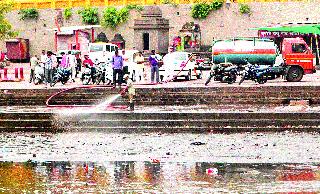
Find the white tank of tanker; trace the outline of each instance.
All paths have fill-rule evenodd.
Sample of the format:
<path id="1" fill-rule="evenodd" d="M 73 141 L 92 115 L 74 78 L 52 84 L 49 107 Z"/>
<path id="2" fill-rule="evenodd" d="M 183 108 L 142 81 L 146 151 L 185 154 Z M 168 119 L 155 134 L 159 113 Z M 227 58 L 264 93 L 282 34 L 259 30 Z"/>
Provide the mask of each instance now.
<path id="1" fill-rule="evenodd" d="M 216 64 L 228 62 L 235 64 L 246 64 L 246 58 L 251 64 L 273 65 L 275 61 L 278 51 L 276 44 L 272 40 L 266 39 L 251 38 L 249 39 L 233 39 L 217 41 L 213 44 L 212 51 L 212 61 Z"/>

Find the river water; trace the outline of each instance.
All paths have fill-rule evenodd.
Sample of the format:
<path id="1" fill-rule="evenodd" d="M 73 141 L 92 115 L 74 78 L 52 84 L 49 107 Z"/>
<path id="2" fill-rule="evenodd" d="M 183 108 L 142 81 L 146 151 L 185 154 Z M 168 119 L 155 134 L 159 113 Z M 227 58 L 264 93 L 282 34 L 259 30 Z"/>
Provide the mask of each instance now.
<path id="1" fill-rule="evenodd" d="M 91 131 L 93 132 L 36 133 L 0 133 L 0 193 L 126 193 L 258 193 L 291 192 L 320 192 L 320 156 L 319 152 L 320 138 L 318 133 L 297 133 L 291 132 L 271 133 L 196 134 L 181 133 L 177 134 L 155 133 L 123 134 Z"/>

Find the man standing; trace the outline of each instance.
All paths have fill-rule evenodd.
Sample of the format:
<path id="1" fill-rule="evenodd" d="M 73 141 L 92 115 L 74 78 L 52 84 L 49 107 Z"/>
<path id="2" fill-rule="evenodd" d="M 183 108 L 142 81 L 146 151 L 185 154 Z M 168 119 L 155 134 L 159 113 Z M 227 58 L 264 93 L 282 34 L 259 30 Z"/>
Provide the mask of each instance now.
<path id="1" fill-rule="evenodd" d="M 173 53 L 174 49 L 171 45 L 168 50 L 169 51 L 168 54 L 166 54 L 163 58 L 163 63 L 165 72 L 164 79 L 164 80 L 168 80 L 172 78 L 174 73 L 174 69 L 172 64 L 169 63 L 171 63 L 173 59 L 172 58 L 172 54 L 170 53 Z"/>
<path id="2" fill-rule="evenodd" d="M 149 58 L 149 62 L 151 67 L 151 83 L 154 83 L 154 77 L 156 73 L 156 83 L 159 83 L 159 56 L 156 55 L 155 50 L 153 50 L 152 49 L 151 54 Z"/>
<path id="3" fill-rule="evenodd" d="M 126 88 L 122 91 L 121 90 L 121 95 L 124 95 L 125 92 L 128 92 L 129 104 L 128 110 L 133 111 L 134 111 L 134 103 L 135 89 L 133 85 L 133 82 L 130 78 L 129 80 L 129 75 L 127 74 L 125 74 L 124 79 L 126 80 L 127 84 Z"/>
<path id="4" fill-rule="evenodd" d="M 50 84 L 52 80 L 53 72 L 53 61 L 51 57 L 52 56 L 52 52 L 50 51 L 48 51 L 47 54 L 46 60 L 44 64 L 45 72 L 45 82 L 47 86 L 48 82 Z"/>
<path id="5" fill-rule="evenodd" d="M 34 75 L 35 77 L 34 72 L 35 68 L 38 63 L 37 55 L 34 55 L 30 60 L 30 78 L 29 82 L 32 83 L 30 82 L 34 81 Z"/>
<path id="6" fill-rule="evenodd" d="M 62 57 L 60 66 L 65 69 L 66 67 L 67 69 L 67 55 L 63 52 L 61 52 L 61 55 Z"/>
<path id="7" fill-rule="evenodd" d="M 46 51 L 44 50 L 42 50 L 42 53 L 40 57 L 40 61 L 41 63 L 45 63 L 47 59 Z"/>
<path id="8" fill-rule="evenodd" d="M 75 56 L 74 54 L 73 56 L 71 51 L 68 51 L 68 60 L 69 66 L 71 69 L 71 74 L 72 72 L 71 76 L 72 74 L 71 79 L 74 83 L 76 81 L 74 80 L 76 75 L 76 67 L 77 61 Z"/>
<path id="9" fill-rule="evenodd" d="M 136 58 L 135 56 L 135 61 L 137 64 L 136 79 L 136 80 L 141 81 L 142 81 L 144 74 L 144 57 L 143 57 L 141 52 L 138 52 Z"/>
<path id="10" fill-rule="evenodd" d="M 118 74 L 118 83 L 121 90 L 122 77 L 123 75 L 123 60 L 122 56 L 119 55 L 118 50 L 115 50 L 115 54 L 112 58 L 113 77 L 113 84 L 114 84 L 113 88 L 116 88 L 116 78 Z"/>
<path id="11" fill-rule="evenodd" d="M 124 48 L 122 51 L 123 65 L 123 74 L 129 74 L 128 66 L 129 60 L 129 58 L 126 54 Z"/>

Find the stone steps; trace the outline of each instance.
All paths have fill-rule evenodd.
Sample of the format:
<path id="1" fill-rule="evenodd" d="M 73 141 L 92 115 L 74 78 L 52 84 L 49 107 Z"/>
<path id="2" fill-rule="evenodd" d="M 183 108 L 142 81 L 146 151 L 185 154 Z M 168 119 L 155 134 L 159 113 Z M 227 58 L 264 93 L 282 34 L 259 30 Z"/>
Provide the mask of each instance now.
<path id="1" fill-rule="evenodd" d="M 53 132 L 67 130 L 100 130 L 124 132 L 191 132 L 204 132 L 209 131 L 230 132 L 259 131 L 282 131 L 286 130 L 303 131 L 318 131 L 320 128 L 320 123 L 318 118 L 320 118 L 320 113 L 173 113 L 136 113 L 123 112 L 119 113 L 98 113 L 67 115 L 63 116 L 52 113 L 10 113 L 0 114 L 0 130 L 5 131 L 42 131 Z"/>
<path id="2" fill-rule="evenodd" d="M 167 105 L 186 106 L 184 105 L 215 104 L 255 104 L 260 105 L 269 104 L 273 105 L 288 104 L 291 99 L 299 99 L 310 100 L 310 104 L 320 104 L 320 86 L 290 86 L 286 87 L 282 86 L 237 87 L 231 87 L 207 87 L 173 88 L 137 88 L 136 103 L 138 105 L 152 106 Z M 59 91 L 58 89 L 23 89 L 9 90 L 6 94 L 3 89 L 0 92 L 0 106 L 20 106 L 31 105 L 44 106 L 47 99 L 53 94 Z M 107 88 L 81 88 L 68 91 L 52 99 L 51 104 L 57 104 L 61 105 L 66 104 L 94 104 L 109 96 L 118 92 L 118 90 L 114 90 Z M 128 100 L 125 98 L 119 98 L 115 103 L 122 104 Z"/>

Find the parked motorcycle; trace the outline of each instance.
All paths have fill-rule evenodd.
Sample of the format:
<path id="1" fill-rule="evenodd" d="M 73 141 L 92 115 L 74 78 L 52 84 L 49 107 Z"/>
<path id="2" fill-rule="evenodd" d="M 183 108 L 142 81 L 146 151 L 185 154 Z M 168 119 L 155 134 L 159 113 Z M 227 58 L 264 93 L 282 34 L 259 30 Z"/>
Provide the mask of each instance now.
<path id="1" fill-rule="evenodd" d="M 235 83 L 237 78 L 238 68 L 237 66 L 233 65 L 234 66 L 227 67 L 223 69 L 222 74 L 222 78 L 221 82 L 230 84 Z"/>
<path id="2" fill-rule="evenodd" d="M 213 64 L 211 67 L 210 74 L 205 83 L 205 85 L 208 85 L 212 78 L 214 78 L 214 81 L 223 81 L 223 77 L 226 76 L 230 76 L 229 74 L 231 69 L 226 69 L 228 70 L 227 74 L 224 73 L 225 69 L 229 67 L 232 67 L 232 64 L 230 63 L 225 63 L 223 64 Z M 227 78 L 225 78 L 225 81 L 230 80 L 231 82 L 231 79 Z M 232 72 L 233 74 L 233 71 Z"/>
<path id="3" fill-rule="evenodd" d="M 245 67 L 244 71 L 242 73 L 242 77 L 239 83 L 239 85 L 245 80 L 251 80 L 255 82 L 258 82 L 259 84 L 263 84 L 267 82 L 269 74 L 270 74 L 270 68 L 269 66 L 265 66 L 261 65 L 262 66 L 257 65 L 247 64 Z"/>
<path id="4" fill-rule="evenodd" d="M 37 85 L 44 82 L 45 78 L 44 72 L 44 68 L 43 63 L 39 63 L 41 64 L 36 65 L 34 71 L 34 84 Z"/>
<path id="5" fill-rule="evenodd" d="M 101 63 L 97 66 L 96 70 L 97 74 L 96 72 L 96 84 L 99 85 L 102 80 L 103 84 L 105 84 L 110 85 L 112 81 L 111 82 L 112 78 L 112 69 L 111 64 L 107 63 Z"/>
<path id="6" fill-rule="evenodd" d="M 54 73 L 53 79 L 50 84 L 51 88 L 52 87 L 58 82 L 61 81 L 62 84 L 64 84 L 68 81 L 71 74 L 71 70 L 60 67 L 59 66 L 56 70 L 55 75 Z"/>
<path id="7" fill-rule="evenodd" d="M 88 85 L 92 80 L 92 83 L 95 83 L 96 81 L 96 69 L 95 67 L 91 67 L 87 64 L 85 64 L 85 67 L 83 72 L 82 73 L 81 80 L 83 84 L 84 85 Z M 93 75 L 93 76 L 90 75 L 94 74 Z"/>

